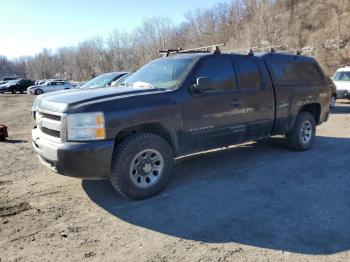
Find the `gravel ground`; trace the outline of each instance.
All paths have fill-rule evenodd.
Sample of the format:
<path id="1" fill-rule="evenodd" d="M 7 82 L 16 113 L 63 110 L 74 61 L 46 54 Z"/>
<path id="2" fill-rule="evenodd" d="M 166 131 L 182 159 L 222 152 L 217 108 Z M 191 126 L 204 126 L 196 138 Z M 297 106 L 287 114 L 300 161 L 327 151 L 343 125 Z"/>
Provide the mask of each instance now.
<path id="1" fill-rule="evenodd" d="M 148 200 L 134 202 L 124 199 L 114 192 L 108 181 L 83 181 L 55 174 L 43 167 L 38 161 L 31 147 L 31 128 L 33 124 L 29 112 L 33 98 L 26 95 L 0 94 L 0 122 L 9 126 L 9 138 L 7 142 L 0 142 L 0 261 L 216 261 L 350 261 L 350 173 L 349 169 L 350 149 L 350 101 L 339 101 L 329 121 L 318 128 L 314 147 L 308 152 L 294 152 L 286 149 L 281 138 L 277 138 L 249 143 L 223 150 L 195 155 L 178 160 L 173 178 L 164 192 Z"/>

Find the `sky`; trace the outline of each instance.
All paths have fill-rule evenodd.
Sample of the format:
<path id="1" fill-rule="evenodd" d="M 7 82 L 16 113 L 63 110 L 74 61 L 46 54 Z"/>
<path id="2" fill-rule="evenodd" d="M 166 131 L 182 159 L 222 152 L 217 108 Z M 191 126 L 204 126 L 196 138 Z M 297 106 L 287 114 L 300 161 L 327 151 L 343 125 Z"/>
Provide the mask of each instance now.
<path id="1" fill-rule="evenodd" d="M 179 23 L 185 20 L 184 15 L 186 12 L 200 8 L 206 8 L 214 6 L 219 0 L 178 0 L 174 1 L 164 0 L 85 0 L 0 0 L 0 55 L 4 55 L 11 58 L 27 55 L 33 55 L 39 52 L 44 48 L 48 48 L 54 50 L 58 47 L 75 45 L 80 42 L 86 39 L 97 36 L 108 36 L 114 29 L 130 31 L 140 25 L 144 19 L 148 17 L 163 16 L 170 17 L 174 23 Z"/>

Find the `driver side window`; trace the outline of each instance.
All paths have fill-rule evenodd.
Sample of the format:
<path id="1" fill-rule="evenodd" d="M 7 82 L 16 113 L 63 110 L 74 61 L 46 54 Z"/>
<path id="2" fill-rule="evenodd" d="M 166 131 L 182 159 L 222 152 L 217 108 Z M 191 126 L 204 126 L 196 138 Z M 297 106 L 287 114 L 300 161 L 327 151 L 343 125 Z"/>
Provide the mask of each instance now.
<path id="1" fill-rule="evenodd" d="M 226 92 L 233 91 L 237 89 L 237 84 L 233 67 L 229 59 L 225 57 L 221 57 L 217 56 L 218 57 L 210 57 L 205 60 L 200 66 L 196 73 L 196 79 L 201 78 L 209 78 L 209 80 L 212 84 L 212 88 L 204 92 L 207 93 L 211 93 Z"/>

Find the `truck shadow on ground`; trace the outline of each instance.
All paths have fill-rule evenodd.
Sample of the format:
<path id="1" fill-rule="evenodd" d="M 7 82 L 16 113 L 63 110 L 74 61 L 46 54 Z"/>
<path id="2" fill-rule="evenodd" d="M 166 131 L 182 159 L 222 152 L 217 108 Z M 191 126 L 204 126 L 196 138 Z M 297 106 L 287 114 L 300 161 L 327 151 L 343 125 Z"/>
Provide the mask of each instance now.
<path id="1" fill-rule="evenodd" d="M 7 139 L 3 140 L 0 140 L 0 143 L 10 143 L 15 144 L 22 143 L 26 143 L 29 141 L 25 140 L 11 139 Z"/>
<path id="2" fill-rule="evenodd" d="M 110 213 L 126 222 L 171 236 L 210 243 L 225 243 L 234 242 L 259 247 L 305 254 L 318 254 L 323 255 L 336 253 L 350 249 L 350 195 L 349 152 L 350 138 L 317 137 L 313 149 L 306 152 L 293 152 L 285 148 L 281 137 L 243 145 L 225 150 L 192 156 L 179 160 L 176 166 L 175 173 L 168 187 L 159 195 L 143 201 L 134 202 L 121 197 L 113 190 L 108 181 L 83 181 L 82 186 L 91 200 Z"/>

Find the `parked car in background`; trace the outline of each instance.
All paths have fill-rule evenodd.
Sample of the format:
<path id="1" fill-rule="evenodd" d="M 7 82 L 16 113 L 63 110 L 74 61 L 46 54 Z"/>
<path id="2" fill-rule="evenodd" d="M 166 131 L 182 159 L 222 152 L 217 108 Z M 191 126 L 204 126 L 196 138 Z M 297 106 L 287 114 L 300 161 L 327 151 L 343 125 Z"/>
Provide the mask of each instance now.
<path id="1" fill-rule="evenodd" d="M 333 81 L 336 87 L 336 90 L 337 98 L 345 98 L 350 99 L 350 66 L 345 66 L 347 67 L 340 68 L 338 69 L 332 78 Z"/>
<path id="2" fill-rule="evenodd" d="M 1 79 L 3 80 L 1 81 L 5 81 L 7 82 L 11 80 L 21 79 L 18 77 L 5 77 Z"/>
<path id="3" fill-rule="evenodd" d="M 121 86 L 125 85 L 125 81 L 128 80 L 126 79 L 132 75 L 131 73 L 128 73 L 126 74 L 117 80 L 112 82 L 110 86 L 113 87 L 117 86 Z"/>
<path id="4" fill-rule="evenodd" d="M 105 87 L 111 86 L 112 82 L 113 82 L 128 74 L 128 72 L 112 72 L 110 73 L 103 74 L 99 76 L 98 76 L 87 82 L 84 85 L 80 86 L 80 89 L 89 89 Z"/>
<path id="5" fill-rule="evenodd" d="M 27 94 L 38 95 L 49 92 L 64 90 L 67 90 L 75 87 L 67 81 L 58 80 L 54 80 L 52 81 L 48 81 L 41 85 L 30 86 L 27 90 Z"/>
<path id="6" fill-rule="evenodd" d="M 0 87 L 0 93 L 8 92 L 12 92 L 14 94 L 18 92 L 22 93 L 26 91 L 28 87 L 33 85 L 34 83 L 32 80 L 28 79 L 15 79 L 17 80 L 13 80 L 9 81 L 1 86 Z"/>

